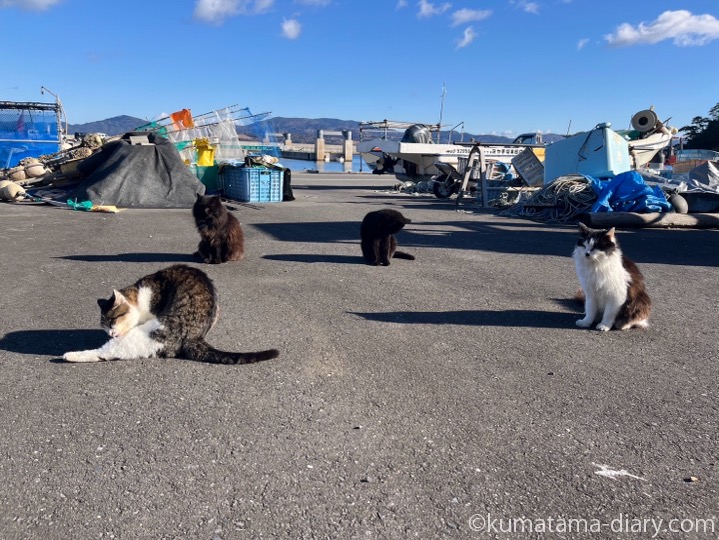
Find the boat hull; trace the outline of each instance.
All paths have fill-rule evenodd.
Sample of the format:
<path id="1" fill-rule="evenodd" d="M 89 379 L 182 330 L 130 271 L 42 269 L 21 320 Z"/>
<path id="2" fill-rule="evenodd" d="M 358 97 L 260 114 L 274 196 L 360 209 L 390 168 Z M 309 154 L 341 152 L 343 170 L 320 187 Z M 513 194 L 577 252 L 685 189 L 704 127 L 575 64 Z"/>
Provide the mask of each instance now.
<path id="1" fill-rule="evenodd" d="M 436 166 L 437 162 L 451 166 L 455 171 L 463 171 L 468 156 L 473 145 L 461 144 L 445 144 L 402 142 L 377 139 L 369 141 L 364 141 L 358 145 L 358 151 L 372 168 L 370 160 L 380 169 L 393 173 L 399 180 L 417 182 L 426 181 L 442 173 Z M 483 144 L 485 159 L 489 162 L 502 162 L 511 168 L 511 160 L 519 154 L 530 145 L 502 144 Z M 388 161 L 393 166 L 387 167 Z"/>
<path id="2" fill-rule="evenodd" d="M 672 138 L 672 132 L 668 131 L 660 131 L 644 138 L 628 141 L 628 147 L 632 162 L 633 169 L 639 169 L 647 166 L 657 153 L 667 146 L 670 142 Z"/>

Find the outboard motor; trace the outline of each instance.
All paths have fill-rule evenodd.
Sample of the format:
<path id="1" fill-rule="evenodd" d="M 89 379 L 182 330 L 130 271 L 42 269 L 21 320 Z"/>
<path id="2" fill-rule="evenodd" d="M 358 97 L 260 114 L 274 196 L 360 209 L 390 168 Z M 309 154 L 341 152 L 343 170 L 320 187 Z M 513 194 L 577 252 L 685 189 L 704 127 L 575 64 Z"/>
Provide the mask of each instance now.
<path id="1" fill-rule="evenodd" d="M 433 143 L 430 131 L 425 125 L 415 124 L 406 129 L 400 142 L 407 143 Z"/>

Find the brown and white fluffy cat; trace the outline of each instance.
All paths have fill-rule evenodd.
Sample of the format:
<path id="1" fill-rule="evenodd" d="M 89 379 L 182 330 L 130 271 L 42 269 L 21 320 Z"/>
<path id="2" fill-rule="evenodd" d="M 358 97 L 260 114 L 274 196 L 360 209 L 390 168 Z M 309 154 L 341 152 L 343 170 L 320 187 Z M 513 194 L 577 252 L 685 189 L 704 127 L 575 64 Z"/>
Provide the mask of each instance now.
<path id="1" fill-rule="evenodd" d="M 370 212 L 363 218 L 360 231 L 362 252 L 364 258 L 369 265 L 376 265 L 389 266 L 391 257 L 414 260 L 415 256 L 397 250 L 397 242 L 394 235 L 407 224 L 412 222 L 398 211 L 393 209 L 382 209 Z"/>
<path id="2" fill-rule="evenodd" d="M 615 236 L 615 229 L 603 230 L 592 229 L 579 222 L 580 238 L 573 253 L 576 271 L 584 297 L 585 317 L 576 321 L 577 326 L 588 329 L 601 314 L 601 319 L 595 329 L 602 331 L 608 331 L 613 327 L 622 331 L 632 327 L 647 327 L 651 308 L 651 301 L 646 291 L 643 277 L 636 264 L 623 255 Z"/>
<path id="3" fill-rule="evenodd" d="M 238 219 L 229 212 L 219 196 L 204 196 L 198 195 L 193 208 L 193 215 L 197 229 L 201 237 L 197 254 L 204 263 L 217 264 L 232 261 L 238 261 L 242 259 L 244 254 L 244 235 Z"/>
<path id="4" fill-rule="evenodd" d="M 274 349 L 248 353 L 226 352 L 214 348 L 205 341 L 205 337 L 218 318 L 218 296 L 212 280 L 201 270 L 185 265 L 175 265 L 141 278 L 133 285 L 113 292 L 110 298 L 97 300 L 101 311 L 100 324 L 111 337 L 110 341 L 98 349 L 65 353 L 63 357 L 68 362 L 94 362 L 108 360 L 160 357 L 174 357 L 219 364 L 242 364 L 272 359 L 280 354 Z"/>

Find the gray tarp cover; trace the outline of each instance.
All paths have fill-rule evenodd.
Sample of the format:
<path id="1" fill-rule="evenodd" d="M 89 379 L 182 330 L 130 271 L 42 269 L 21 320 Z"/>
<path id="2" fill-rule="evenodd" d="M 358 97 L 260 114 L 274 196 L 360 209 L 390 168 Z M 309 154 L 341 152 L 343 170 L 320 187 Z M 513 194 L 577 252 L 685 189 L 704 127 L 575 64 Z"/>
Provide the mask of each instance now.
<path id="1" fill-rule="evenodd" d="M 153 133 L 143 132 L 139 133 L 127 133 L 119 140 L 105 144 L 99 151 L 82 161 L 77 168 L 83 178 L 80 184 L 67 195 L 67 199 L 79 202 L 89 200 L 94 204 L 113 205 L 120 207 L 171 208 L 189 208 L 193 206 L 197 194 L 204 194 L 205 187 L 183 162 L 178 151 L 170 141 Z M 130 135 L 147 136 L 147 140 L 153 144 L 131 144 Z"/>
<path id="2" fill-rule="evenodd" d="M 708 161 L 696 167 L 689 172 L 689 191 L 692 187 L 708 191 L 719 193 L 719 162 L 710 162 Z"/>

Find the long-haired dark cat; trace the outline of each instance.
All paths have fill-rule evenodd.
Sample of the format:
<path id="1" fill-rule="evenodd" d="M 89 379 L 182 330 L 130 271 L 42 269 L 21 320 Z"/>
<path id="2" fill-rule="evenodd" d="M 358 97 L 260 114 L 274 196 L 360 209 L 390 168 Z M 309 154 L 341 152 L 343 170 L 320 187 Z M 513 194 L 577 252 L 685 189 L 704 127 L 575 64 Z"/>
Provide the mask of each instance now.
<path id="1" fill-rule="evenodd" d="M 576 272 L 581 286 L 585 309 L 585 317 L 576 321 L 577 326 L 588 329 L 601 314 L 601 319 L 595 329 L 602 331 L 608 331 L 613 327 L 622 331 L 632 327 L 647 327 L 651 308 L 651 300 L 646 291 L 643 276 L 635 263 L 623 255 L 615 236 L 615 229 L 604 230 L 592 229 L 579 222 L 580 237 L 573 254 Z"/>
<path id="2" fill-rule="evenodd" d="M 160 357 L 174 357 L 219 364 L 243 364 L 272 359 L 280 355 L 276 349 L 245 353 L 220 351 L 211 346 L 205 341 L 205 337 L 218 318 L 218 297 L 212 280 L 199 269 L 180 264 L 172 266 L 141 278 L 135 284 L 120 290 L 114 290 L 110 298 L 97 300 L 101 311 L 100 324 L 111 337 L 110 341 L 98 349 L 65 353 L 63 357 L 68 362 L 94 362 L 108 360 Z"/>
<path id="3" fill-rule="evenodd" d="M 217 264 L 232 261 L 240 261 L 244 254 L 244 235 L 238 219 L 228 211 L 227 207 L 223 205 L 219 196 L 206 196 L 198 195 L 193 208 L 193 215 L 197 229 L 201 237 L 197 254 L 204 263 Z"/>
<path id="4" fill-rule="evenodd" d="M 391 257 L 413 260 L 416 258 L 406 252 L 397 251 L 397 243 L 394 235 L 406 225 L 412 221 L 404 216 L 398 211 L 390 208 L 369 212 L 364 218 L 361 225 L 361 247 L 364 258 L 369 265 L 376 265 L 389 266 Z"/>

